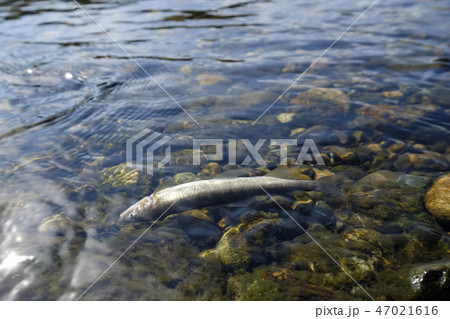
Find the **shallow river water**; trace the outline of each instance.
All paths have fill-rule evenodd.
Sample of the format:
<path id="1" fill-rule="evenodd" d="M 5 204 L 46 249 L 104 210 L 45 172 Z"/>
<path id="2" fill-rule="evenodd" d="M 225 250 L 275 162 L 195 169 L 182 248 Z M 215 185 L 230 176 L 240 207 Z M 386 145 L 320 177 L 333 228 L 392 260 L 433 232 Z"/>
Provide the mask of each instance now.
<path id="1" fill-rule="evenodd" d="M 380 0 L 362 16 L 373 0 L 355 1 L 230 0 L 218 1 L 79 1 L 23 1 L 0 1 L 0 298 L 4 300 L 375 300 L 450 299 L 449 175 L 450 143 L 450 64 L 449 31 L 450 7 L 447 1 L 406 1 Z M 300 191 L 253 197 L 243 201 L 164 216 L 149 229 L 150 221 L 124 225 L 117 224 L 120 213 L 163 183 L 180 183 L 220 176 L 255 176 L 268 174 L 282 178 L 315 179 L 326 186 L 319 192 Z M 127 167 L 126 141 L 146 128 L 168 137 L 172 160 L 163 167 L 153 166 L 153 172 Z M 313 141 L 326 165 L 318 165 L 315 157 L 299 166 L 295 163 L 305 139 Z M 193 139 L 221 139 L 224 153 L 223 159 L 206 159 L 215 147 L 203 147 L 197 152 L 192 150 Z M 275 139 L 297 139 L 298 145 L 287 148 L 287 159 L 280 164 L 280 146 L 269 144 Z M 262 138 L 259 162 L 245 146 L 245 139 L 255 146 Z M 155 152 L 159 160 L 164 159 L 165 146 Z M 200 165 L 193 165 L 193 154 L 199 154 Z M 130 158 L 135 161 L 139 153 L 134 149 Z"/>

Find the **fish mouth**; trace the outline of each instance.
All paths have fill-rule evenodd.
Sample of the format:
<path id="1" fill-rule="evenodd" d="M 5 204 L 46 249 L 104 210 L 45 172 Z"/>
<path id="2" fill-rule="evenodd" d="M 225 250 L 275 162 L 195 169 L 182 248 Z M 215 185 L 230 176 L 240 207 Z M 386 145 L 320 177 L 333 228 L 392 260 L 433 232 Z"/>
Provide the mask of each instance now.
<path id="1" fill-rule="evenodd" d="M 118 223 L 119 222 L 121 224 L 125 224 L 129 222 L 130 222 L 127 217 L 132 213 L 137 214 L 135 213 L 137 206 L 140 203 L 137 203 L 133 205 L 120 214 Z"/>
<path id="2" fill-rule="evenodd" d="M 119 215 L 119 223 L 124 224 L 131 222 L 131 218 L 128 217 L 133 213 L 135 217 L 133 217 L 133 219 L 137 219 L 141 210 L 141 202 L 139 201 L 131 206 Z"/>
<path id="3" fill-rule="evenodd" d="M 133 205 L 131 206 L 122 213 L 120 214 L 119 219 L 119 223 L 121 224 L 125 224 L 136 221 L 143 220 L 143 216 L 145 211 L 149 211 L 153 208 L 154 202 L 153 196 L 148 196 L 150 197 L 145 197 Z M 132 213 L 133 217 L 131 218 L 130 219 Z"/>

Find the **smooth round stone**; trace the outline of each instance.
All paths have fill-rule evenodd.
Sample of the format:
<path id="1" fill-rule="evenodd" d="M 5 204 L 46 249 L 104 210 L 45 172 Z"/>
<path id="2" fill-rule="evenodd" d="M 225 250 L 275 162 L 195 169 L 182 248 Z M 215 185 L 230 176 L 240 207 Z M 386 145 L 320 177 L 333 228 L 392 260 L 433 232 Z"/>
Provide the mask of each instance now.
<path id="1" fill-rule="evenodd" d="M 450 174 L 447 174 L 436 180 L 431 188 L 427 193 L 425 197 L 425 203 L 426 207 L 431 213 L 439 221 L 448 228 L 450 228 Z"/>

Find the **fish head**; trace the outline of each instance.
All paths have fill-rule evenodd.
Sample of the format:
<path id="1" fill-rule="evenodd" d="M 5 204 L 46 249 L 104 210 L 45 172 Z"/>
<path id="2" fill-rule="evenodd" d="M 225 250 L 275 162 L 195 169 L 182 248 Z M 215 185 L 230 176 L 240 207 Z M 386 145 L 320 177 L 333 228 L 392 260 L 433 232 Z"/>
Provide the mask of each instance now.
<path id="1" fill-rule="evenodd" d="M 148 219 L 153 208 L 155 200 L 153 195 L 145 197 L 130 207 L 121 214 L 119 218 L 119 223 L 128 223 L 144 219 Z"/>

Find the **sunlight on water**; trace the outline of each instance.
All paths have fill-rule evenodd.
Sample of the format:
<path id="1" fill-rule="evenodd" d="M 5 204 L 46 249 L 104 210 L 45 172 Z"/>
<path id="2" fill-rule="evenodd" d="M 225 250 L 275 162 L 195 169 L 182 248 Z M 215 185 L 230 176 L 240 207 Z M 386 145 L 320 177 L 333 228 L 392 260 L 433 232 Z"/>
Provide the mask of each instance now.
<path id="1" fill-rule="evenodd" d="M 13 252 L 11 252 L 4 256 L 1 257 L 2 261 L 0 264 L 0 271 L 4 272 L 4 275 L 8 275 L 11 271 L 15 270 L 22 262 L 30 260 L 32 260 L 35 258 L 32 256 L 24 256 L 18 255 Z"/>

